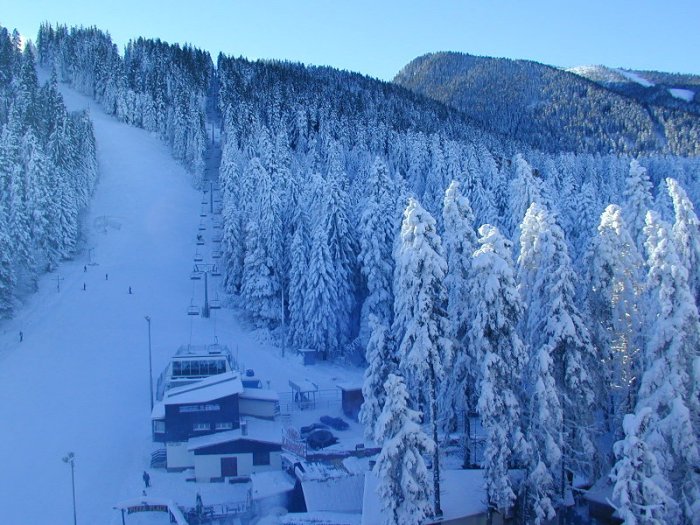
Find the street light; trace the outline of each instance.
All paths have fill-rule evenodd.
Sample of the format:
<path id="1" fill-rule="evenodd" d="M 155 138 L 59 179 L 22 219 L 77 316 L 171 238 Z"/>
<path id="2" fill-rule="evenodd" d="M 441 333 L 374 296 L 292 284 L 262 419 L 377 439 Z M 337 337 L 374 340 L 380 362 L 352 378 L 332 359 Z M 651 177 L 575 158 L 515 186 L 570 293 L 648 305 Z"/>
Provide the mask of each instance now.
<path id="1" fill-rule="evenodd" d="M 152 362 L 151 339 L 151 320 L 150 316 L 145 316 L 145 320 L 147 321 L 148 325 L 148 344 L 149 366 L 149 378 L 150 406 L 152 412 L 154 404 L 153 395 L 153 383 Z"/>
<path id="2" fill-rule="evenodd" d="M 75 456 L 73 452 L 69 452 L 66 456 L 62 458 L 64 463 L 69 463 L 71 468 L 72 493 L 73 513 L 74 525 L 77 525 L 76 503 L 75 494 L 74 469 L 74 460 Z"/>

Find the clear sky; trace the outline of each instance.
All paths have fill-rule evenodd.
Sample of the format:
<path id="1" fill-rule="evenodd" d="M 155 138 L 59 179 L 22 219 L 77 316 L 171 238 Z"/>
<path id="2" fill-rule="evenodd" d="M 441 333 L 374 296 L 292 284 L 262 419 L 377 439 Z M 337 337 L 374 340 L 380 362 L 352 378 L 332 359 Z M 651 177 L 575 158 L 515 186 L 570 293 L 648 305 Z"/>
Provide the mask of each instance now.
<path id="1" fill-rule="evenodd" d="M 94 25 L 109 32 L 120 50 L 129 39 L 139 36 L 157 37 L 169 42 L 189 43 L 212 52 L 214 60 L 219 51 L 236 56 L 285 59 L 352 70 L 389 80 L 410 60 L 427 52 L 449 50 L 481 55 L 530 59 L 557 66 L 602 64 L 610 66 L 700 74 L 700 0 L 408 0 L 295 0 L 265 0 L 249 1 L 227 0 L 0 0 L 0 24 L 34 38 L 42 20 L 72 25 Z"/>

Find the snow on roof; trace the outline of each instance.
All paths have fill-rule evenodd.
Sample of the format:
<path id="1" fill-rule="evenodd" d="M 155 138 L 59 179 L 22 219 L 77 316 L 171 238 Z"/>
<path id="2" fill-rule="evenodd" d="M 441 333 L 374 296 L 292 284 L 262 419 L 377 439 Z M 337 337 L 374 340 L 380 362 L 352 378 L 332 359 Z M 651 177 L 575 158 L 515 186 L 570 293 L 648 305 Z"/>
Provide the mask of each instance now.
<path id="1" fill-rule="evenodd" d="M 243 391 L 240 395 L 240 399 L 268 400 L 269 401 L 279 401 L 279 394 L 277 391 L 269 389 L 247 388 L 243 388 Z"/>
<path id="2" fill-rule="evenodd" d="M 687 102 L 692 102 L 695 96 L 695 92 L 691 90 L 686 89 L 674 88 L 667 89 L 671 95 L 675 98 L 683 100 Z"/>
<path id="3" fill-rule="evenodd" d="M 487 512 L 485 485 L 483 474 L 483 470 L 442 470 L 441 475 L 441 504 L 443 512 L 442 520 L 446 521 L 462 517 L 478 515 Z M 368 472 L 365 477 L 363 504 L 362 525 L 373 525 L 383 522 L 383 512 L 377 495 L 378 477 L 372 472 Z"/>
<path id="4" fill-rule="evenodd" d="M 300 392 L 313 392 L 318 391 L 318 385 L 315 383 L 306 379 L 300 380 L 289 380 L 289 385 L 291 388 Z"/>
<path id="5" fill-rule="evenodd" d="M 351 390 L 361 390 L 363 386 L 362 383 L 338 383 L 336 386 L 342 390 L 346 391 Z"/>
<path id="6" fill-rule="evenodd" d="M 252 484 L 251 496 L 253 500 L 260 500 L 275 495 L 285 493 L 293 490 L 295 485 L 295 480 L 288 475 L 285 471 L 265 471 L 264 472 L 252 473 L 250 476 Z"/>
<path id="7" fill-rule="evenodd" d="M 163 403 L 161 402 L 156 402 L 153 407 L 151 415 L 151 419 L 161 419 L 165 418 L 165 407 Z"/>
<path id="8" fill-rule="evenodd" d="M 327 479 L 306 479 L 301 482 L 307 511 L 354 512 L 361 512 L 363 503 L 364 479 L 364 474 L 350 474 L 346 472 L 344 477 L 334 477 Z"/>
<path id="9" fill-rule="evenodd" d="M 176 352 L 175 357 L 187 357 L 206 356 L 227 355 L 231 355 L 228 346 L 216 343 L 207 345 L 204 344 L 200 345 L 181 345 Z"/>
<path id="10" fill-rule="evenodd" d="M 273 444 L 282 444 L 282 429 L 278 422 L 260 419 L 251 418 L 246 420 L 245 424 L 247 427 L 245 436 L 240 428 L 228 431 L 214 433 L 207 435 L 189 438 L 187 447 L 188 451 L 193 451 L 215 445 L 241 440 L 255 441 Z"/>
<path id="11" fill-rule="evenodd" d="M 171 389 L 164 394 L 163 405 L 184 404 L 210 401 L 235 394 L 239 394 L 243 392 L 243 387 L 238 372 L 227 372 L 225 373 L 211 376 L 191 384 Z"/>
<path id="12" fill-rule="evenodd" d="M 611 506 L 611 502 L 618 503 L 617 501 L 613 501 L 613 484 L 610 480 L 607 475 L 604 475 L 584 494 L 584 498 L 590 501 Z"/>

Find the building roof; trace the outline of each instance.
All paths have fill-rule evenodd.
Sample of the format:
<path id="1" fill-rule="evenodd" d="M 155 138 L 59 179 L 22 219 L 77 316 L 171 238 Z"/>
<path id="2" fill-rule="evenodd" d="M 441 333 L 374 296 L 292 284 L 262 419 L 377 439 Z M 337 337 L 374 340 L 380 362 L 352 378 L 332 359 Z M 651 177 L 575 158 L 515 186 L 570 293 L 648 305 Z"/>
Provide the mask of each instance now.
<path id="1" fill-rule="evenodd" d="M 181 345 L 176 352 L 175 357 L 180 357 L 213 356 L 220 355 L 229 356 L 231 353 L 228 346 L 215 343 L 214 344 L 204 345 L 206 344 L 198 345 Z"/>
<path id="2" fill-rule="evenodd" d="M 247 427 L 245 436 L 242 432 L 242 428 L 190 438 L 187 447 L 188 451 L 193 451 L 212 446 L 240 440 L 254 441 L 278 445 L 282 445 L 282 428 L 277 422 L 253 418 L 248 418 L 245 423 Z"/>
<path id="3" fill-rule="evenodd" d="M 300 380 L 297 379 L 293 380 L 288 380 L 289 385 L 294 391 L 305 392 L 315 392 L 319 389 L 317 384 L 310 381 L 306 379 Z"/>
<path id="4" fill-rule="evenodd" d="M 485 485 L 483 470 L 441 470 L 441 505 L 443 512 L 442 520 L 446 521 L 463 517 L 478 515 L 487 512 Z M 365 476 L 363 506 L 362 525 L 372 525 L 383 522 L 383 513 L 377 493 L 378 479 L 374 472 L 368 472 Z M 430 523 L 429 519 L 426 523 Z"/>
<path id="5" fill-rule="evenodd" d="M 222 374 L 214 375 L 184 386 L 173 388 L 165 392 L 162 403 L 165 405 L 171 405 L 197 403 L 211 401 L 243 392 L 243 387 L 238 372 L 227 372 Z"/>
<path id="6" fill-rule="evenodd" d="M 361 391 L 363 386 L 362 383 L 337 383 L 336 386 L 342 390 L 345 391 L 355 391 L 359 390 Z"/>
<path id="7" fill-rule="evenodd" d="M 262 472 L 252 473 L 250 476 L 252 484 L 251 494 L 252 500 L 258 500 L 279 494 L 285 493 L 293 490 L 295 486 L 295 480 L 284 471 L 264 471 Z"/>
<path id="8" fill-rule="evenodd" d="M 251 388 L 246 388 L 244 387 L 239 399 L 249 399 L 271 401 L 279 401 L 280 397 L 278 392 L 274 390 L 269 389 Z"/>

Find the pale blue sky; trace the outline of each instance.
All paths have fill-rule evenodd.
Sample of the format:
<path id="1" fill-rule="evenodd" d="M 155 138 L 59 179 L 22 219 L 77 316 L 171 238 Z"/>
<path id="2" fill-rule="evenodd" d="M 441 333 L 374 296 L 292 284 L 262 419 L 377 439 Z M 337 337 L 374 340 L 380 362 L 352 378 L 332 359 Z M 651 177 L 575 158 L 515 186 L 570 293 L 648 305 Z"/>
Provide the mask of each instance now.
<path id="1" fill-rule="evenodd" d="M 493 0 L 373 1 L 269 0 L 247 1 L 227 0 L 172 1 L 152 0 L 0 0 L 0 24 L 35 38 L 39 24 L 45 20 L 73 25 L 95 25 L 109 32 L 121 50 L 130 37 L 157 37 L 169 42 L 191 43 L 216 55 L 219 51 L 236 56 L 285 59 L 352 70 L 389 80 L 412 58 L 431 51 L 451 50 L 483 55 L 530 59 L 558 66 L 596 64 L 637 69 L 655 69 L 674 72 L 700 73 L 700 0 L 655 1 L 647 0 Z"/>

